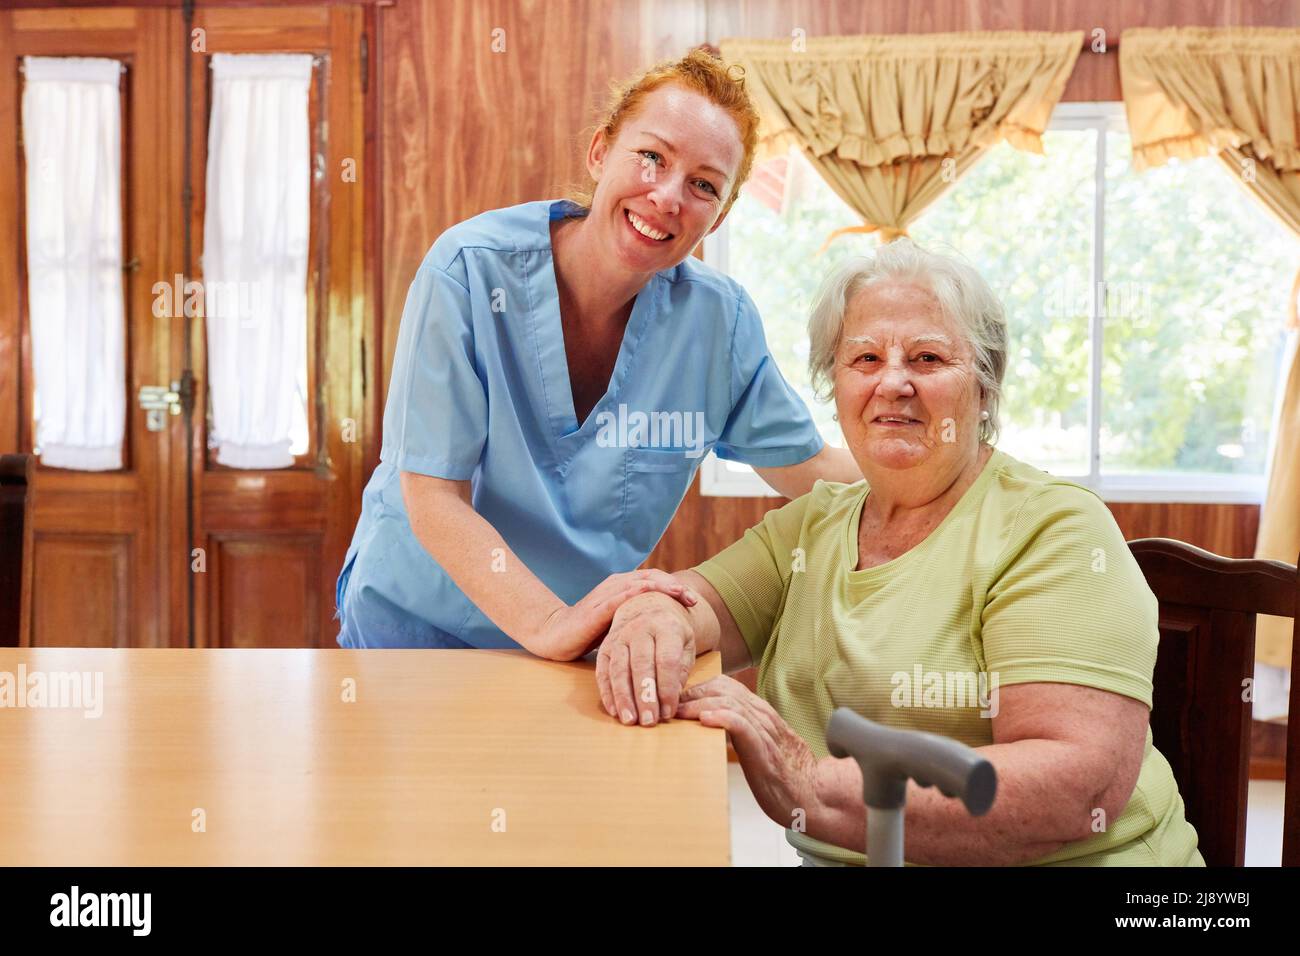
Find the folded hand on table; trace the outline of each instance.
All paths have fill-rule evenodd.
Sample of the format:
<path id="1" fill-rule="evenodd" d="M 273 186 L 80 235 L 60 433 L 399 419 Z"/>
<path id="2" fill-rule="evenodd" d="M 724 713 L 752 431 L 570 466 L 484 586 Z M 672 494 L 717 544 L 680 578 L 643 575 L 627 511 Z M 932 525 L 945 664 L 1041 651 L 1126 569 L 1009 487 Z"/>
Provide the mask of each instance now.
<path id="1" fill-rule="evenodd" d="M 597 662 L 597 682 L 601 700 L 606 712 L 627 724 L 650 726 L 670 717 L 677 708 L 680 695 L 694 665 L 696 650 L 694 629 L 689 614 L 681 603 L 656 594 L 638 597 L 621 606 L 615 613 L 608 635 L 600 646 Z M 693 605 L 697 597 L 689 589 L 683 596 Z"/>

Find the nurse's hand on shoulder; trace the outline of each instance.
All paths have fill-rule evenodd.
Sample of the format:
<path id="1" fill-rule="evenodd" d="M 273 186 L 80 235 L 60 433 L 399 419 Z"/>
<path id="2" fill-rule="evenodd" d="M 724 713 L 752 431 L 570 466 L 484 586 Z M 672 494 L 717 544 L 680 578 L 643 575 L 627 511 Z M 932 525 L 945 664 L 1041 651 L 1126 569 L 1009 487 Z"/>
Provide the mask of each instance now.
<path id="1" fill-rule="evenodd" d="M 624 604 L 616 613 L 608 636 L 601 645 L 597 661 L 597 682 L 602 704 L 607 712 L 625 724 L 653 725 L 670 717 L 677 709 L 680 696 L 694 664 L 696 649 L 694 628 L 689 614 L 681 604 L 652 595 Z"/>
<path id="2" fill-rule="evenodd" d="M 651 592 L 657 592 L 688 607 L 696 602 L 694 595 L 672 575 L 658 569 L 643 569 L 635 571 L 611 575 L 574 605 L 558 608 L 546 621 L 538 638 L 526 646 L 532 653 L 549 659 L 567 661 L 582 657 L 600 644 L 610 629 L 619 608 L 630 600 Z"/>

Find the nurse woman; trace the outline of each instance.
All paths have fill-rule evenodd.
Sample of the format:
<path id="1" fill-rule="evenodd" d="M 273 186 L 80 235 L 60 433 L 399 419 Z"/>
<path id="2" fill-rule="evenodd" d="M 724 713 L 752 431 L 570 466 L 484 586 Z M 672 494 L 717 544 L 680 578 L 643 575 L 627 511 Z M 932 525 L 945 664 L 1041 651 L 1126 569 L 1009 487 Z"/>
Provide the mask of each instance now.
<path id="1" fill-rule="evenodd" d="M 488 212 L 449 228 L 433 245 L 410 287 L 401 322 L 384 418 L 381 460 L 364 493 L 362 513 L 337 583 L 342 647 L 524 648 L 541 657 L 570 661 L 599 645 L 619 604 L 646 589 L 664 590 L 689 606 L 695 598 L 663 571 L 636 571 L 666 529 L 706 452 L 752 465 L 773 488 L 792 498 L 808 492 L 816 479 L 857 482 L 862 475 L 847 451 L 824 445 L 805 405 L 783 379 L 766 346 L 759 314 L 743 288 L 690 255 L 723 220 L 752 166 L 758 119 L 737 72 L 702 50 L 651 69 L 618 91 L 585 156 L 594 189 L 579 201 L 540 201 Z M 656 714 L 671 714 L 695 650 L 666 644 L 657 648 Z"/>

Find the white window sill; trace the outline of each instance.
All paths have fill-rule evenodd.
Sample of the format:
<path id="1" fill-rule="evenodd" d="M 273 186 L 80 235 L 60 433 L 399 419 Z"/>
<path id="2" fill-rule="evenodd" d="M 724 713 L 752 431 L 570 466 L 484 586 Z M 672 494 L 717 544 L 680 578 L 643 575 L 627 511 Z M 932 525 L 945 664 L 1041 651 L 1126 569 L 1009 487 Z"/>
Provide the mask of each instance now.
<path id="1" fill-rule="evenodd" d="M 719 497 L 783 497 L 759 477 L 752 467 L 736 462 L 723 461 L 710 451 L 699 468 L 700 493 L 704 496 Z"/>

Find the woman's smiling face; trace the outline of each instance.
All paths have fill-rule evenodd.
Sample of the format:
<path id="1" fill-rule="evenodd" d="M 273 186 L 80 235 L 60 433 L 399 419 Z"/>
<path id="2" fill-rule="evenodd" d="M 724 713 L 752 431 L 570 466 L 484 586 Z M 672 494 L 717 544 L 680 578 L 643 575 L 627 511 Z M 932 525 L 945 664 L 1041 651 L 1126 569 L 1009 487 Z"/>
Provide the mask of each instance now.
<path id="1" fill-rule="evenodd" d="M 647 94 L 634 114 L 625 119 L 612 144 L 601 132 L 595 136 L 588 153 L 588 170 L 597 183 L 587 221 L 622 264 L 632 272 L 649 274 L 681 263 L 718 224 L 744 153 L 739 130 L 730 115 L 703 95 L 671 82 Z"/>
<path id="2" fill-rule="evenodd" d="M 946 316 L 932 293 L 915 285 L 892 281 L 871 284 L 860 290 L 848 303 L 834 368 L 835 403 L 842 430 L 858 464 L 870 480 L 870 470 L 922 468 L 956 474 L 978 455 L 981 396 L 973 349 L 957 323 Z"/>

